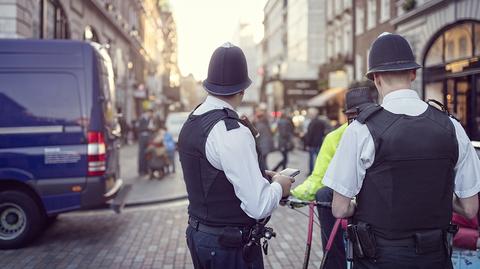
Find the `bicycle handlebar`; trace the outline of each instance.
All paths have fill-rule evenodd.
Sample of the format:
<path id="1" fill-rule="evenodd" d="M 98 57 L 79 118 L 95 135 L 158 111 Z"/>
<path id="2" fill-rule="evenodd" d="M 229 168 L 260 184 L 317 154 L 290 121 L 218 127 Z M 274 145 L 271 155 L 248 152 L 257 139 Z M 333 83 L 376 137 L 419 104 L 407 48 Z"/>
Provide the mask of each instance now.
<path id="1" fill-rule="evenodd" d="M 309 201 L 301 200 L 294 198 L 288 198 L 281 201 L 282 202 L 289 207 L 293 209 L 293 208 L 297 208 L 305 206 L 312 204 L 317 206 L 326 207 L 331 207 L 331 202 L 327 202 Z"/>

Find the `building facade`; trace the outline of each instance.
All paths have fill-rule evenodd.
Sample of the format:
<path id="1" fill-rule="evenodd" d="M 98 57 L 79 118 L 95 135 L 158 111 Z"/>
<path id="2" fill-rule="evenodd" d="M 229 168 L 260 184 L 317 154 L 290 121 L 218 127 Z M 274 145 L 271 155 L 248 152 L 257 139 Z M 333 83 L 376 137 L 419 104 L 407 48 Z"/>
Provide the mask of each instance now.
<path id="1" fill-rule="evenodd" d="M 315 96 L 319 93 L 318 78 L 318 70 L 320 66 L 325 63 L 325 44 L 323 36 L 325 29 L 325 2 L 312 0 L 289 0 L 287 7 L 287 54 L 283 78 L 284 90 L 284 103 L 288 106 L 293 107 L 304 106 L 308 100 Z"/>
<path id="2" fill-rule="evenodd" d="M 235 32 L 233 40 L 243 51 L 245 55 L 248 67 L 248 75 L 252 80 L 252 84 L 245 93 L 243 100 L 244 104 L 249 105 L 257 105 L 260 101 L 260 90 L 262 81 L 262 77 L 259 73 L 261 68 L 261 57 L 262 49 L 261 45 L 256 44 L 254 40 L 254 32 L 253 25 L 249 23 L 240 22 Z"/>
<path id="3" fill-rule="evenodd" d="M 425 100 L 430 99 L 435 99 L 441 102 L 459 119 L 472 140 L 480 141 L 480 8 L 480 1 L 474 0 L 459 0 L 455 1 L 439 0 L 418 0 L 415 5 L 406 10 L 400 6 L 401 14 L 392 22 L 395 27 L 396 32 L 406 37 L 412 46 L 417 60 L 423 67 L 417 74 L 415 88 Z"/>
<path id="4" fill-rule="evenodd" d="M 326 24 L 325 28 L 326 58 L 325 64 L 319 67 L 319 83 L 321 88 L 325 89 L 320 96 L 308 103 L 317 106 L 324 107 L 328 110 L 326 112 L 329 118 L 343 121 L 342 113 L 344 101 L 343 99 L 344 93 L 348 87 L 354 80 L 355 76 L 354 61 L 354 17 L 353 0 L 326 0 Z"/>
<path id="5" fill-rule="evenodd" d="M 368 55 L 371 44 L 382 32 L 394 32 L 395 30 L 391 21 L 397 17 L 397 0 L 355 0 L 354 17 L 355 41 L 354 45 L 355 49 L 355 81 L 360 82 L 366 80 L 365 75 L 368 69 Z"/>
<path id="6" fill-rule="evenodd" d="M 287 0 L 268 0 L 264 8 L 264 37 L 262 41 L 263 62 L 263 81 L 262 86 L 261 101 L 266 102 L 269 111 L 274 111 L 284 108 L 284 103 L 283 96 L 284 90 L 282 81 L 286 66 L 285 61 L 288 56 L 287 53 Z"/>
<path id="7" fill-rule="evenodd" d="M 163 22 L 159 19 L 163 1 L 152 0 L 136 1 L 95 0 L 78 1 L 74 0 L 20 0 L 12 1 L 0 0 L 0 38 L 9 38 L 67 39 L 93 41 L 103 45 L 107 48 L 112 59 L 116 83 L 116 105 L 128 122 L 135 120 L 142 111 L 146 100 L 154 101 L 156 96 L 162 92 L 164 87 L 160 78 L 165 66 L 164 59 L 160 57 L 167 46 L 162 34 Z"/>

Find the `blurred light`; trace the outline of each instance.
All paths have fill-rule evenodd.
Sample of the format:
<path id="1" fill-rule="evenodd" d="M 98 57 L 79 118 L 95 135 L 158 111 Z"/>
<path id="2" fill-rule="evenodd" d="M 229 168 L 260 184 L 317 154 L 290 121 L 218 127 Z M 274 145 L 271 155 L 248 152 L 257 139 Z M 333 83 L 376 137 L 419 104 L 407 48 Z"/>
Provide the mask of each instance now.
<path id="1" fill-rule="evenodd" d="M 79 185 L 74 185 L 76 186 L 72 186 L 72 192 L 81 192 L 82 191 L 82 187 Z"/>
<path id="2" fill-rule="evenodd" d="M 86 40 L 92 40 L 94 36 L 92 29 L 90 25 L 87 25 L 85 28 L 84 35 Z"/>
<path id="3" fill-rule="evenodd" d="M 280 111 L 272 111 L 271 114 L 272 117 L 278 118 L 282 116 L 282 112 Z"/>
<path id="4" fill-rule="evenodd" d="M 305 122 L 305 117 L 300 115 L 299 115 L 292 117 L 292 121 L 295 127 L 298 127 L 303 124 L 304 120 Z"/>
<path id="5" fill-rule="evenodd" d="M 106 8 L 108 11 L 112 11 L 113 9 L 113 5 L 109 3 L 106 4 Z"/>
<path id="6" fill-rule="evenodd" d="M 133 64 L 130 60 L 127 64 L 127 68 L 130 69 L 134 68 L 133 67 Z"/>

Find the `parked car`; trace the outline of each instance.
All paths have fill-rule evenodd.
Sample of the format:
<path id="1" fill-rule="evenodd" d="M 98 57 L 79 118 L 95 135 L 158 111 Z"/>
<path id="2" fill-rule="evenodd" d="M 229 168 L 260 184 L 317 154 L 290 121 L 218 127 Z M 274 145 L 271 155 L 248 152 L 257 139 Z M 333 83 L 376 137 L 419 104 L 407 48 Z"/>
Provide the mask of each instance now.
<path id="1" fill-rule="evenodd" d="M 120 191 L 122 187 L 119 171 L 120 130 L 116 116 L 113 71 L 111 61 L 105 49 L 98 44 L 67 40 L 0 40 L 0 249 L 15 248 L 22 247 L 39 235 L 48 219 L 53 219 L 60 213 L 74 210 L 97 207 L 103 205 Z"/>
<path id="2" fill-rule="evenodd" d="M 179 134 L 183 125 L 186 121 L 187 120 L 190 113 L 188 112 L 172 112 L 167 115 L 165 126 L 166 126 L 168 131 L 172 134 L 173 137 L 176 142 L 178 141 Z"/>

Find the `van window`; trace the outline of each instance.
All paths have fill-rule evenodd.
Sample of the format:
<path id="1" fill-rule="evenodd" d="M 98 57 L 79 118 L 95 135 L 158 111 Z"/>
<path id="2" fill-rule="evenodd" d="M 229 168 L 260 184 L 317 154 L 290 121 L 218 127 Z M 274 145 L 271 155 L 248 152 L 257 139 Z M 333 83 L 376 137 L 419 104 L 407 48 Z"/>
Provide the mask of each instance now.
<path id="1" fill-rule="evenodd" d="M 72 74 L 58 73 L 0 73 L 0 127 L 40 126 L 51 125 L 79 125 L 81 118 L 80 102 L 76 78 Z"/>
<path id="2" fill-rule="evenodd" d="M 101 77 L 100 78 L 101 83 L 102 93 L 105 98 L 104 103 L 104 115 L 106 123 L 113 128 L 115 128 L 117 119 L 116 114 L 115 105 L 115 89 L 113 69 L 112 70 L 111 62 L 103 60 L 102 57 L 99 57 L 99 61 Z"/>

